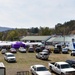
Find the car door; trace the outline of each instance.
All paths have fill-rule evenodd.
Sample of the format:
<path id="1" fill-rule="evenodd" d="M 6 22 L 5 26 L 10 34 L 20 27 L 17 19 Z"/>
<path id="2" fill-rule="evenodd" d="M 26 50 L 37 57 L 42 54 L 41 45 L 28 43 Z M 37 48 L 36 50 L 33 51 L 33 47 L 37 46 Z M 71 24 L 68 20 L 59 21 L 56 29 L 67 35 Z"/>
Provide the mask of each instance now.
<path id="1" fill-rule="evenodd" d="M 57 64 L 56 71 L 58 74 L 61 74 L 61 68 L 59 64 Z"/>
<path id="2" fill-rule="evenodd" d="M 36 75 L 36 67 L 34 65 L 32 68 L 32 73 L 35 75 Z"/>
<path id="3" fill-rule="evenodd" d="M 60 67 L 56 62 L 55 65 L 54 71 L 59 74 Z"/>
<path id="4" fill-rule="evenodd" d="M 56 71 L 57 67 L 57 64 L 55 62 L 55 65 L 53 67 L 53 72 L 54 70 L 57 74 L 57 69 Z"/>
<path id="5" fill-rule="evenodd" d="M 7 55 L 5 53 L 4 58 L 6 61 L 7 59 Z"/>
<path id="6" fill-rule="evenodd" d="M 39 58 L 43 57 L 42 56 L 42 53 L 39 53 Z"/>
<path id="7" fill-rule="evenodd" d="M 38 56 L 39 59 L 40 57 L 40 53 L 39 52 L 37 56 Z"/>
<path id="8" fill-rule="evenodd" d="M 42 53 L 40 53 L 40 59 L 43 59 L 44 54 Z"/>

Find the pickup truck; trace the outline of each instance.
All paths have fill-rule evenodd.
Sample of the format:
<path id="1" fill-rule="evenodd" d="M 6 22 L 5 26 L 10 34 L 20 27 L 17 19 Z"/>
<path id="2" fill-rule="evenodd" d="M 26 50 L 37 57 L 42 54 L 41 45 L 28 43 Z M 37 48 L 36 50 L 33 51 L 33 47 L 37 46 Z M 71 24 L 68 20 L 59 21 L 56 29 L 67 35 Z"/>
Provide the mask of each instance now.
<path id="1" fill-rule="evenodd" d="M 54 63 L 48 63 L 48 66 L 51 71 L 52 73 L 52 71 L 60 75 L 75 75 L 75 69 L 70 66 L 67 62 L 56 62 Z"/>

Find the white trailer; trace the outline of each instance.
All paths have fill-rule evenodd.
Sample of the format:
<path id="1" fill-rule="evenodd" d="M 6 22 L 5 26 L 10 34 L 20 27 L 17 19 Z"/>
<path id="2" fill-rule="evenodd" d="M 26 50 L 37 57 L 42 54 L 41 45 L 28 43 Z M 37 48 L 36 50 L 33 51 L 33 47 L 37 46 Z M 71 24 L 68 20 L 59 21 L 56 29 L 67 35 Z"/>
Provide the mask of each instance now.
<path id="1" fill-rule="evenodd" d="M 0 62 L 0 75 L 6 75 L 6 69 L 3 63 L 4 62 Z"/>

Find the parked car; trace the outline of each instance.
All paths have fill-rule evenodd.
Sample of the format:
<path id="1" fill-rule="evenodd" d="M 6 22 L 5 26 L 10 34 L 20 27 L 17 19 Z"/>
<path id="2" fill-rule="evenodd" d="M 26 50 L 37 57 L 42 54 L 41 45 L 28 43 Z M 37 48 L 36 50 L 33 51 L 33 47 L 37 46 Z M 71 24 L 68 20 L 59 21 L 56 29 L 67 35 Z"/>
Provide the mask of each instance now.
<path id="1" fill-rule="evenodd" d="M 22 53 L 26 53 L 26 49 L 23 47 L 21 47 L 17 50 Z"/>
<path id="2" fill-rule="evenodd" d="M 75 68 L 75 59 L 69 59 L 65 61 L 70 64 L 70 66 Z"/>
<path id="3" fill-rule="evenodd" d="M 31 46 L 28 48 L 28 52 L 34 52 L 34 50 L 33 46 Z"/>
<path id="4" fill-rule="evenodd" d="M 6 49 L 2 49 L 1 52 L 3 54 L 4 54 L 8 51 Z"/>
<path id="5" fill-rule="evenodd" d="M 4 59 L 9 62 L 16 62 L 16 58 L 14 54 L 9 52 L 8 52 L 4 54 Z"/>
<path id="6" fill-rule="evenodd" d="M 62 48 L 62 53 L 68 53 L 68 49 L 66 48 Z"/>
<path id="7" fill-rule="evenodd" d="M 44 50 L 46 48 L 44 47 L 46 46 L 42 45 L 40 46 L 41 50 Z"/>
<path id="8" fill-rule="evenodd" d="M 17 50 L 14 48 L 10 48 L 10 52 L 13 53 L 17 53 Z"/>
<path id="9" fill-rule="evenodd" d="M 50 54 L 50 50 L 46 49 L 42 50 L 42 52 L 46 52 L 46 53 Z"/>
<path id="10" fill-rule="evenodd" d="M 30 67 L 30 72 L 31 70 L 32 75 L 52 75 L 50 71 L 48 71 L 48 69 L 43 65 L 34 65 Z"/>
<path id="11" fill-rule="evenodd" d="M 72 50 L 71 52 L 71 56 L 75 56 L 75 50 Z"/>
<path id="12" fill-rule="evenodd" d="M 32 45 L 30 47 L 29 45 L 28 52 L 34 52 L 34 49 Z"/>
<path id="13" fill-rule="evenodd" d="M 58 48 L 54 48 L 54 51 L 52 52 L 56 53 L 60 53 L 62 51 Z"/>
<path id="14" fill-rule="evenodd" d="M 60 51 L 62 48 L 62 44 L 55 44 L 55 48 L 58 48 Z"/>
<path id="15" fill-rule="evenodd" d="M 52 53 L 51 47 L 49 46 L 45 46 L 45 50 L 46 49 L 50 52 L 48 53 Z"/>
<path id="16" fill-rule="evenodd" d="M 40 52 L 42 51 L 40 46 L 38 46 L 35 48 L 35 52 L 39 53 Z"/>
<path id="17" fill-rule="evenodd" d="M 36 54 L 36 58 L 48 60 L 49 56 L 50 55 L 46 52 L 40 52 Z"/>

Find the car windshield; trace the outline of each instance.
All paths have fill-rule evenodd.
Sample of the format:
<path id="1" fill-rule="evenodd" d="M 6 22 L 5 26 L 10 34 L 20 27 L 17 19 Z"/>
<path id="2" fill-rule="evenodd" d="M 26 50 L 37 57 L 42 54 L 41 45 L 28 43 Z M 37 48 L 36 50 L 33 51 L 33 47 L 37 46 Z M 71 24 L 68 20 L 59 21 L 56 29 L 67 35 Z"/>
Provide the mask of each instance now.
<path id="1" fill-rule="evenodd" d="M 55 48 L 55 50 L 60 50 L 57 48 Z"/>
<path id="2" fill-rule="evenodd" d="M 33 50 L 33 48 L 28 48 L 31 50 Z"/>
<path id="3" fill-rule="evenodd" d="M 70 68 L 70 65 L 68 64 L 63 64 L 62 66 L 61 64 L 61 69 L 68 68 Z"/>
<path id="4" fill-rule="evenodd" d="M 14 49 L 12 49 L 12 51 L 17 51 Z"/>
<path id="5" fill-rule="evenodd" d="M 64 49 L 62 50 L 66 50 L 68 49 Z"/>
<path id="6" fill-rule="evenodd" d="M 16 50 L 13 48 L 9 49 L 12 50 Z"/>
<path id="7" fill-rule="evenodd" d="M 15 55 L 8 55 L 8 57 L 13 57 Z"/>
<path id="8" fill-rule="evenodd" d="M 72 61 L 72 64 L 75 64 L 75 61 Z"/>
<path id="9" fill-rule="evenodd" d="M 47 68 L 45 67 L 39 67 L 38 66 L 37 71 L 47 71 Z"/>
<path id="10" fill-rule="evenodd" d="M 48 52 L 48 50 L 43 50 L 43 52 Z"/>
<path id="11" fill-rule="evenodd" d="M 18 48 L 21 49 L 25 49 L 22 47 Z"/>
<path id="12" fill-rule="evenodd" d="M 49 54 L 45 54 L 43 55 L 47 55 Z"/>
<path id="13" fill-rule="evenodd" d="M 2 49 L 2 51 L 6 51 L 6 49 Z"/>

